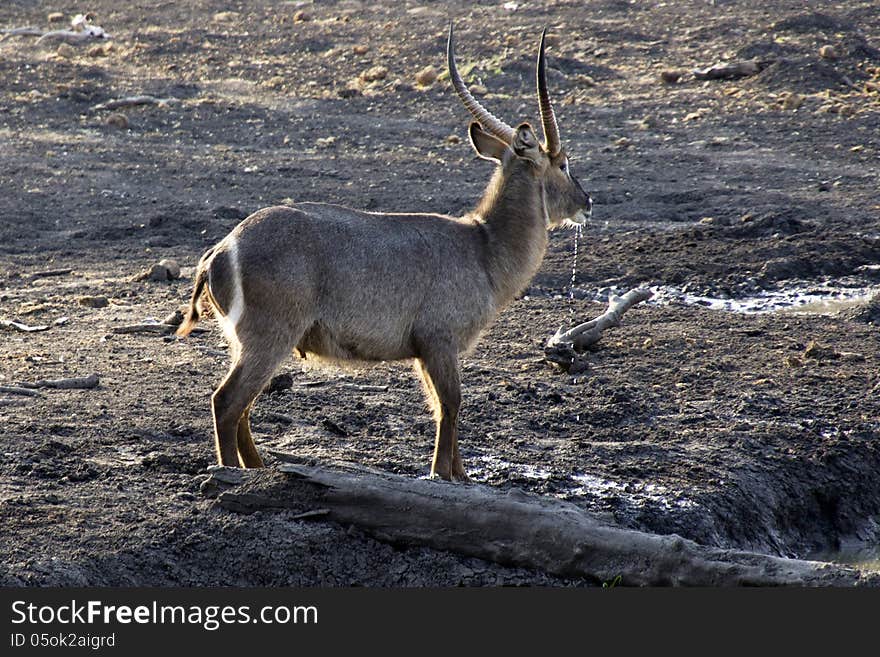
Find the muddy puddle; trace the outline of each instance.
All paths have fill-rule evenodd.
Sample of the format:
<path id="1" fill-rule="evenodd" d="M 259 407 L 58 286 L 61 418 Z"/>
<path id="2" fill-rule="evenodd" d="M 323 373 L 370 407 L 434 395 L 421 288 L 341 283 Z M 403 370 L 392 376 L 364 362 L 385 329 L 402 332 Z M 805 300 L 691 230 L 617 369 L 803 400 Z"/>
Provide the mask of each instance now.
<path id="1" fill-rule="evenodd" d="M 700 306 L 713 310 L 750 314 L 766 314 L 770 313 L 793 314 L 832 315 L 866 303 L 875 295 L 880 294 L 880 286 L 857 284 L 841 281 L 835 281 L 821 284 L 811 283 L 795 284 L 784 289 L 763 291 L 755 295 L 736 298 L 713 297 L 690 293 L 687 289 L 670 286 L 656 286 L 651 288 L 655 295 L 646 303 L 652 305 L 677 305 Z M 592 294 L 596 301 L 607 301 L 609 294 L 625 292 L 602 289 Z"/>

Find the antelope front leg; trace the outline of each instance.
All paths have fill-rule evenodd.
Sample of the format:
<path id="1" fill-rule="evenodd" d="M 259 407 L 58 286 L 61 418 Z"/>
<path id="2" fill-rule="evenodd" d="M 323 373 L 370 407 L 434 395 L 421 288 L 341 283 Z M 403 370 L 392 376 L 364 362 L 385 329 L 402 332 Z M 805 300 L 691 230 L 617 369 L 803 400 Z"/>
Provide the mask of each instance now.
<path id="1" fill-rule="evenodd" d="M 429 399 L 434 411 L 437 427 L 434 454 L 432 459 L 431 476 L 454 481 L 469 481 L 458 448 L 458 414 L 461 400 L 460 393 L 460 379 L 457 356 L 454 351 L 450 353 L 434 353 L 420 359 L 419 368 Z"/>

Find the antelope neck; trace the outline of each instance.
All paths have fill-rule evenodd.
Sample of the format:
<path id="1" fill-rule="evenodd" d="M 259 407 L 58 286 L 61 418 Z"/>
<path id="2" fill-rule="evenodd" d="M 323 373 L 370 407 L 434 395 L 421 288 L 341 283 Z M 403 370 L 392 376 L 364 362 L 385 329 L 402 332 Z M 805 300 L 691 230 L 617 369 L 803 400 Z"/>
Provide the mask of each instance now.
<path id="1" fill-rule="evenodd" d="M 531 170 L 531 164 L 518 160 L 505 167 L 498 167 L 476 211 L 479 220 L 486 229 L 487 268 L 499 306 L 507 304 L 526 286 L 539 267 L 547 245 L 547 209 L 543 185 Z"/>

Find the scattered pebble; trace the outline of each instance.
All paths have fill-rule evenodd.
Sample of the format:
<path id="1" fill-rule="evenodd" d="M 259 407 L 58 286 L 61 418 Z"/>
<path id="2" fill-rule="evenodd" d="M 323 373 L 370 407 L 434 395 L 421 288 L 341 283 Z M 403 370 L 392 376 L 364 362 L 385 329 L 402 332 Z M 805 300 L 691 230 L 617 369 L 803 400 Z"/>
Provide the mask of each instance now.
<path id="1" fill-rule="evenodd" d="M 105 57 L 109 55 L 112 50 L 113 46 L 112 44 L 98 44 L 90 47 L 86 52 L 87 56 L 96 58 L 101 57 Z"/>
<path id="2" fill-rule="evenodd" d="M 782 97 L 782 108 L 788 110 L 796 110 L 802 105 L 805 99 L 803 95 L 795 93 L 789 93 Z"/>
<path id="3" fill-rule="evenodd" d="M 177 327 L 183 322 L 184 314 L 181 309 L 176 309 L 170 313 L 163 319 L 161 323 L 167 325 Z"/>
<path id="4" fill-rule="evenodd" d="M 214 14 L 213 19 L 214 22 L 234 22 L 240 19 L 240 12 L 230 11 L 222 11 Z"/>
<path id="5" fill-rule="evenodd" d="M 75 48 L 69 44 L 65 43 L 60 43 L 57 48 L 55 52 L 57 56 L 68 59 L 75 57 L 78 54 Z"/>
<path id="6" fill-rule="evenodd" d="M 819 54 L 822 58 L 831 60 L 836 59 L 840 57 L 838 50 L 834 46 L 830 45 L 823 45 L 819 50 Z"/>
<path id="7" fill-rule="evenodd" d="M 821 345 L 814 340 L 809 342 L 803 354 L 803 357 L 818 360 L 831 360 L 839 358 L 841 355 L 832 348 Z"/>
<path id="8" fill-rule="evenodd" d="M 488 93 L 488 89 L 484 86 L 479 84 L 475 84 L 470 86 L 470 90 L 473 95 L 484 95 Z"/>
<path id="9" fill-rule="evenodd" d="M 364 55 L 368 53 L 370 49 L 368 45 L 364 44 L 357 44 L 352 47 L 352 52 L 356 55 Z"/>
<path id="10" fill-rule="evenodd" d="M 660 78 L 663 83 L 668 84 L 674 84 L 678 83 L 682 76 L 682 74 L 680 71 L 672 70 L 665 70 L 660 73 Z"/>
<path id="11" fill-rule="evenodd" d="M 435 67 L 431 65 L 426 66 L 416 73 L 415 78 L 416 83 L 422 86 L 431 86 L 438 78 L 438 73 Z"/>
<path id="12" fill-rule="evenodd" d="M 109 306 L 109 299 L 104 296 L 83 296 L 78 298 L 78 304 L 91 308 L 104 308 Z"/>
<path id="13" fill-rule="evenodd" d="M 49 23 L 61 23 L 65 21 L 65 15 L 61 12 L 52 12 L 48 14 L 47 19 Z"/>
<path id="14" fill-rule="evenodd" d="M 304 10 L 299 10 L 294 13 L 293 18 L 294 22 L 304 22 L 312 20 L 312 16 Z"/>
<path id="15" fill-rule="evenodd" d="M 135 280 L 147 280 L 161 282 L 179 279 L 181 273 L 180 266 L 175 260 L 169 259 L 163 259 L 158 263 L 153 265 L 147 270 L 135 276 Z"/>
<path id="16" fill-rule="evenodd" d="M 119 113 L 111 113 L 105 120 L 105 124 L 109 126 L 121 129 L 129 129 L 129 122 L 125 114 Z"/>
<path id="17" fill-rule="evenodd" d="M 361 73 L 361 79 L 366 82 L 370 82 L 382 80 L 386 78 L 389 72 L 386 66 L 378 65 L 372 67 Z"/>
<path id="18" fill-rule="evenodd" d="M 264 82 L 263 86 L 273 89 L 279 89 L 283 87 L 285 82 L 285 78 L 281 76 L 273 76 Z"/>

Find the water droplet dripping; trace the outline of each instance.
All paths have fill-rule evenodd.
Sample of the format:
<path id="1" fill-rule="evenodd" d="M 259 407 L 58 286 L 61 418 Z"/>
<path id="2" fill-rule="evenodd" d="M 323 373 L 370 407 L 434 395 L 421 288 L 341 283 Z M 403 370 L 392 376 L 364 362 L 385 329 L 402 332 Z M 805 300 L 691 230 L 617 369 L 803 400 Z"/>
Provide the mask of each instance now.
<path id="1" fill-rule="evenodd" d="M 571 276 L 569 290 L 569 311 L 570 316 L 569 321 L 570 329 L 574 324 L 574 300 L 574 294 L 577 272 L 577 265 L 579 245 L 582 230 L 581 225 L 577 224 L 575 228 L 574 250 L 572 271 Z"/>

